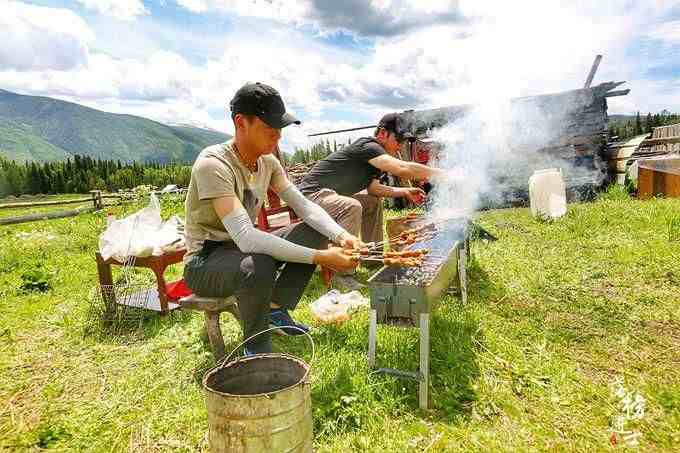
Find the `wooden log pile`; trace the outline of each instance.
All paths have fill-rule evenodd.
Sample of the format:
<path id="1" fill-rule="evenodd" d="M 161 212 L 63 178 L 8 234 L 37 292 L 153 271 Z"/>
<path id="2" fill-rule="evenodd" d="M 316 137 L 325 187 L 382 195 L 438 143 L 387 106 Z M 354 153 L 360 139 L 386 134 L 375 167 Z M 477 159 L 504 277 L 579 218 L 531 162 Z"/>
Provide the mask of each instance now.
<path id="1" fill-rule="evenodd" d="M 650 146 L 650 152 L 660 155 L 675 153 L 680 153 L 680 124 L 675 124 L 673 125 L 663 126 L 654 128 L 652 135 L 644 144 Z"/>
<path id="2" fill-rule="evenodd" d="M 610 143 L 605 152 L 611 179 L 622 185 L 625 181 L 627 172 L 631 172 L 632 181 L 637 181 L 637 169 L 635 164 L 638 160 L 662 157 L 673 154 L 680 154 L 680 124 L 655 127 L 651 134 L 645 134 L 625 141 Z"/>
<path id="3" fill-rule="evenodd" d="M 528 199 L 528 180 L 535 170 L 556 167 L 563 168 L 569 199 L 582 198 L 584 191 L 591 191 L 606 179 L 607 169 L 603 154 L 607 141 L 607 97 L 627 95 L 629 90 L 616 90 L 623 82 L 607 82 L 594 86 L 557 93 L 511 99 L 508 110 L 509 124 L 504 125 L 511 133 L 507 153 L 519 158 L 513 158 L 509 169 L 508 162 L 496 162 L 490 170 L 493 178 L 503 187 L 504 193 L 498 197 L 501 205 L 524 204 Z M 465 125 L 466 119 L 475 109 L 471 106 L 454 106 L 438 109 L 404 112 L 402 127 L 409 133 L 417 137 L 427 136 L 429 131 L 449 123 Z"/>
<path id="4" fill-rule="evenodd" d="M 316 162 L 311 162 L 307 163 L 299 163 L 293 164 L 287 167 L 286 170 L 289 178 L 293 184 L 298 185 L 301 181 L 304 176 L 309 172 Z"/>

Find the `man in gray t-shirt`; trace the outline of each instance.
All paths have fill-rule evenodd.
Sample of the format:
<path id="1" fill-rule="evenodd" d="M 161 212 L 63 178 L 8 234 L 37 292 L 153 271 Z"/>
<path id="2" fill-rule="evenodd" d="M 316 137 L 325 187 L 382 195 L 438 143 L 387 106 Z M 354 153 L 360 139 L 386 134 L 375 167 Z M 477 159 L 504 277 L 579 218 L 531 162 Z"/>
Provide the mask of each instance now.
<path id="1" fill-rule="evenodd" d="M 226 143 L 209 147 L 201 152 L 193 166 L 185 205 L 186 217 L 185 227 L 188 252 L 186 256 L 184 274 L 186 283 L 195 294 L 204 297 L 221 297 L 236 296 L 246 339 L 261 333 L 246 343 L 246 354 L 271 352 L 270 332 L 263 333 L 269 325 L 275 327 L 277 332 L 295 336 L 309 329 L 294 321 L 288 312 L 295 308 L 317 265 L 341 271 L 353 270 L 357 264 L 338 247 L 326 248 L 328 241 L 343 247 L 360 247 L 358 239 L 339 226 L 322 208 L 305 198 L 288 179 L 276 157 L 271 154 L 278 145 L 282 128 L 298 121 L 286 111 L 279 93 L 267 85 L 256 83 L 245 85 L 237 91 L 230 105 L 236 131 L 234 139 Z M 270 188 L 305 221 L 278 230 L 272 234 L 255 229 L 253 224 Z"/>

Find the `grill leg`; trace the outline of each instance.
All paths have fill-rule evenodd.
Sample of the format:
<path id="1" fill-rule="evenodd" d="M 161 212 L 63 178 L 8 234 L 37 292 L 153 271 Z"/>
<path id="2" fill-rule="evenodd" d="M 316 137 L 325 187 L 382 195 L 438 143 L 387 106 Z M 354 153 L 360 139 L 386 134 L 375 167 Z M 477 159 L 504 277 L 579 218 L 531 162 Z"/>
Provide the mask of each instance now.
<path id="1" fill-rule="evenodd" d="M 467 255 L 467 251 L 465 246 L 460 248 L 458 263 L 459 276 L 460 282 L 460 288 L 461 300 L 463 304 L 467 304 L 467 278 L 466 273 Z"/>
<path id="2" fill-rule="evenodd" d="M 369 369 L 375 368 L 376 350 L 377 323 L 377 310 L 373 309 L 370 309 L 369 314 L 369 324 L 368 359 L 368 365 Z"/>
<path id="3" fill-rule="evenodd" d="M 419 405 L 421 410 L 428 410 L 429 374 L 429 355 L 430 351 L 429 338 L 429 313 L 420 313 L 420 352 L 419 356 L 420 366 L 420 375 L 421 377 L 419 387 Z"/>

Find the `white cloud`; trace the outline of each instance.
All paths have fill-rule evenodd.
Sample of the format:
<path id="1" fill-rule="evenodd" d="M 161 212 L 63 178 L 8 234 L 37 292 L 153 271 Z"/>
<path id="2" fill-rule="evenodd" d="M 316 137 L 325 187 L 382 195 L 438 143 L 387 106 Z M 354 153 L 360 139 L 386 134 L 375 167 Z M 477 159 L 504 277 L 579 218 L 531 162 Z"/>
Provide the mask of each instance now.
<path id="1" fill-rule="evenodd" d="M 675 21 L 671 21 L 657 25 L 652 29 L 648 31 L 647 36 L 653 39 L 667 42 L 672 43 L 680 43 L 680 19 Z"/>
<path id="2" fill-rule="evenodd" d="M 342 1 L 330 0 L 176 0 L 177 4 L 193 12 L 219 11 L 246 17 L 258 17 L 286 24 L 305 25 L 312 26 L 322 33 L 333 33 L 341 31 L 359 36 L 392 36 L 399 35 L 411 30 L 437 24 L 448 24 L 461 22 L 463 18 L 459 13 L 456 0 L 437 0 L 424 2 L 417 0 L 346 0 Z"/>
<path id="3" fill-rule="evenodd" d="M 53 69 L 66 70 L 74 68 L 86 63 L 89 55 L 88 44 L 93 40 L 94 34 L 82 19 L 70 11 L 63 9 L 35 6 L 13 1 L 9 1 L 3 5 L 0 17 L 0 29 L 2 29 L 2 38 L 0 42 L 0 68 L 20 71 Z"/>
<path id="4" fill-rule="evenodd" d="M 205 12 L 210 8 L 206 1 L 202 0 L 177 0 L 177 4 L 183 7 L 192 12 L 197 13 L 201 13 Z"/>
<path id="5" fill-rule="evenodd" d="M 95 54 L 91 56 L 88 65 L 71 71 L 48 70 L 24 72 L 10 71 L 0 72 L 0 85 L 7 88 L 39 94 L 62 96 L 87 100 L 101 99 L 106 100 L 114 98 L 129 102 L 164 102 L 168 100 L 192 100 L 191 89 L 200 82 L 196 77 L 197 72 L 179 55 L 167 52 L 160 51 L 154 53 L 145 61 L 130 59 L 116 59 L 104 54 Z"/>
<path id="6" fill-rule="evenodd" d="M 675 112 L 680 111 L 680 79 L 668 80 L 656 80 L 634 79 L 629 81 L 628 85 L 633 87 L 630 93 L 626 96 L 610 98 L 608 99 L 609 113 L 633 114 L 639 111 L 644 115 L 648 112 L 657 113 L 665 109 Z"/>
<path id="7" fill-rule="evenodd" d="M 175 0 L 176 4 L 194 13 L 203 13 L 211 11 L 216 11 L 225 13 L 234 14 L 245 17 L 253 17 L 269 19 L 278 22 L 285 23 L 300 22 L 307 16 L 309 8 L 309 4 L 307 0 L 300 1 L 282 0 Z"/>
<path id="8" fill-rule="evenodd" d="M 174 0 L 193 12 L 218 7 L 246 16 L 208 46 L 213 54 L 193 55 L 193 60 L 163 49 L 163 39 L 134 53 L 118 54 L 115 46 L 104 46 L 98 41 L 96 49 L 106 48 L 113 55 L 87 51 L 94 37 L 82 19 L 67 10 L 34 7 L 12 2 L 27 10 L 39 10 L 50 17 L 30 13 L 31 21 L 0 17 L 0 23 L 13 23 L 18 37 L 24 29 L 33 30 L 25 41 L 42 52 L 12 53 L 13 47 L 0 42 L 0 62 L 15 62 L 0 67 L 0 88 L 26 93 L 60 97 L 111 111 L 142 115 L 165 122 L 202 123 L 222 131 L 232 130 L 226 107 L 235 90 L 247 81 L 263 81 L 280 90 L 288 108 L 304 120 L 303 126 L 284 130 L 284 149 L 315 143 L 306 134 L 372 123 L 386 112 L 485 101 L 580 88 L 596 53 L 606 55 L 595 82 L 607 80 L 630 80 L 631 96 L 609 100 L 613 111 L 655 110 L 657 106 L 677 106 L 678 84 L 671 81 L 651 83 L 644 78 L 644 69 L 653 66 L 661 57 L 642 56 L 632 61 L 628 52 L 630 44 L 651 31 L 668 10 L 647 5 L 625 9 L 623 3 L 591 4 L 570 4 L 546 1 L 532 5 L 533 14 L 506 2 L 490 4 L 468 0 L 461 0 L 456 12 L 466 20 L 415 26 L 402 35 L 378 38 L 358 53 L 321 44 L 319 39 L 293 27 L 278 25 L 274 22 L 296 23 L 297 19 L 313 20 L 313 7 L 326 3 L 308 1 L 291 4 L 282 0 Z M 375 0 L 369 4 L 377 15 L 400 8 L 400 14 L 431 15 L 450 7 L 450 1 L 426 2 Z M 68 54 L 71 59 L 50 57 L 59 40 L 51 37 L 46 45 L 37 34 L 58 37 L 68 32 L 80 39 Z M 190 42 L 193 29 L 187 28 L 181 36 Z M 353 118 L 334 122 L 329 117 Z M 672 37 L 672 25 L 663 36 Z M 143 32 L 130 26 L 131 33 Z"/>
<path id="9" fill-rule="evenodd" d="M 76 0 L 80 3 L 86 7 L 86 8 L 94 10 L 104 15 L 112 17 L 118 20 L 126 21 L 130 21 L 141 15 L 148 14 L 148 10 L 144 6 L 142 0 Z"/>

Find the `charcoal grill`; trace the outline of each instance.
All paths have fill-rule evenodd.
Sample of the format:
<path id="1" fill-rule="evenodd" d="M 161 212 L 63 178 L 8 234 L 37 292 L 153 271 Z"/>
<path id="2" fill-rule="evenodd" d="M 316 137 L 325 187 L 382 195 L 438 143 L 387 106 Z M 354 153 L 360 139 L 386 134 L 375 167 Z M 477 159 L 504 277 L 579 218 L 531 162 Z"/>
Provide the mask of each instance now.
<path id="1" fill-rule="evenodd" d="M 430 336 L 429 332 L 430 316 L 438 307 L 443 296 L 450 288 L 457 287 L 461 299 L 464 304 L 467 300 L 466 266 L 469 249 L 469 235 L 470 223 L 468 219 L 450 219 L 436 224 L 434 238 L 411 245 L 410 249 L 428 248 L 430 252 L 422 268 L 384 267 L 368 280 L 370 296 L 368 360 L 369 367 L 377 372 L 417 381 L 419 382 L 419 405 L 423 410 L 428 408 Z M 376 368 L 377 324 L 384 324 L 402 327 L 418 327 L 420 332 L 419 359 L 419 369 L 415 371 L 400 370 L 389 368 Z"/>

